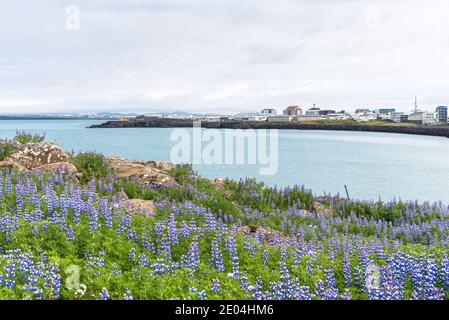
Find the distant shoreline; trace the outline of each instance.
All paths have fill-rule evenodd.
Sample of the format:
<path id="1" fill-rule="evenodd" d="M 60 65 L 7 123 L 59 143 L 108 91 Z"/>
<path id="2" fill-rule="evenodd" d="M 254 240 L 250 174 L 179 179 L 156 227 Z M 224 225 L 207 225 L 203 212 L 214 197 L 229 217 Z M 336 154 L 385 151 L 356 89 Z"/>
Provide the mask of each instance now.
<path id="1" fill-rule="evenodd" d="M 319 130 L 342 131 L 376 132 L 436 136 L 449 138 L 449 126 L 445 125 L 439 126 L 424 126 L 420 125 L 412 126 L 387 125 L 351 124 L 328 124 L 318 123 L 314 124 L 310 123 L 286 122 L 246 121 L 222 121 L 220 122 L 201 122 L 201 127 L 211 129 L 275 129 L 298 130 Z M 110 121 L 97 125 L 92 125 L 87 128 L 101 128 L 184 128 L 193 127 L 193 120 L 170 119 L 153 119 L 142 121 Z"/>
<path id="2" fill-rule="evenodd" d="M 27 117 L 21 116 L 0 116 L 0 121 L 11 120 L 87 120 L 93 120 L 100 121 L 98 120 L 107 121 L 111 121 L 115 119 L 111 118 L 95 118 L 75 117 L 55 117 L 47 116 L 49 117 L 37 116 L 36 117 L 30 116 L 25 116 Z"/>

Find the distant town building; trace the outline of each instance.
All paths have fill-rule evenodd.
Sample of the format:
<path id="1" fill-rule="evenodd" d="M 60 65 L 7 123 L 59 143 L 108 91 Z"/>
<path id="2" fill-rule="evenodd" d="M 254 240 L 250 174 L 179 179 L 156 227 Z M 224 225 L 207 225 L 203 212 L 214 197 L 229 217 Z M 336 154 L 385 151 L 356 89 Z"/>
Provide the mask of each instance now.
<path id="1" fill-rule="evenodd" d="M 260 115 L 258 114 L 248 114 L 246 115 L 242 115 L 234 116 L 233 118 L 234 120 L 243 121 L 265 121 L 267 120 L 267 116 Z"/>
<path id="2" fill-rule="evenodd" d="M 306 109 L 305 115 L 308 116 L 320 116 L 320 108 L 314 107 L 307 110 Z"/>
<path id="3" fill-rule="evenodd" d="M 152 116 L 154 115 L 149 116 L 151 115 L 140 115 L 135 118 L 138 121 L 149 121 L 153 120 L 160 119 L 163 117 L 159 115 Z"/>
<path id="4" fill-rule="evenodd" d="M 270 122 L 288 122 L 292 120 L 292 116 L 284 115 L 278 115 L 276 116 L 271 116 L 266 119 Z"/>
<path id="5" fill-rule="evenodd" d="M 367 122 L 378 119 L 377 118 L 377 115 L 369 110 L 367 109 L 357 109 L 355 113 L 353 114 L 351 114 L 352 119 L 358 122 Z"/>
<path id="6" fill-rule="evenodd" d="M 306 109 L 305 116 L 314 116 L 314 117 L 327 115 L 330 114 L 334 114 L 337 112 L 334 110 L 321 110 L 321 109 L 317 107 L 314 107 L 307 110 Z"/>
<path id="7" fill-rule="evenodd" d="M 262 115 L 272 117 L 270 116 L 275 116 L 277 113 L 275 109 L 267 108 L 265 110 L 264 108 L 261 112 Z"/>
<path id="8" fill-rule="evenodd" d="M 184 119 L 188 119 L 197 118 L 197 120 L 205 120 L 209 117 L 199 116 L 198 116 L 187 114 L 168 114 L 170 115 L 165 115 L 164 118 L 171 119 L 179 119 L 183 120 Z"/>
<path id="9" fill-rule="evenodd" d="M 221 116 L 218 115 L 216 116 L 209 115 L 207 116 L 202 117 L 198 120 L 205 122 L 220 122 L 221 120 Z"/>
<path id="10" fill-rule="evenodd" d="M 448 107 L 446 106 L 440 106 L 436 108 L 436 120 L 439 122 L 448 122 Z"/>
<path id="11" fill-rule="evenodd" d="M 427 112 L 425 121 L 424 123 L 428 124 L 432 124 L 436 122 L 436 113 L 431 112 Z"/>
<path id="12" fill-rule="evenodd" d="M 378 112 L 374 113 L 377 115 L 377 119 L 383 120 L 383 121 L 387 120 L 391 120 L 391 117 L 392 113 L 376 113 Z"/>
<path id="13" fill-rule="evenodd" d="M 375 110 L 375 113 L 380 114 L 390 114 L 397 111 L 396 110 L 395 108 L 383 108 Z"/>
<path id="14" fill-rule="evenodd" d="M 250 121 L 266 121 L 267 119 L 267 117 L 266 116 L 258 115 L 254 115 L 252 116 L 251 116 L 247 119 Z"/>
<path id="15" fill-rule="evenodd" d="M 322 120 L 322 117 L 320 116 L 315 116 L 299 115 L 301 116 L 296 116 L 292 118 L 294 119 L 292 120 L 301 122 L 312 121 L 317 121 Z"/>
<path id="16" fill-rule="evenodd" d="M 295 116 L 302 115 L 302 108 L 299 106 L 290 106 L 286 108 L 283 113 L 284 115 Z"/>
<path id="17" fill-rule="evenodd" d="M 404 122 L 402 121 L 403 119 L 404 114 L 405 116 L 404 112 L 394 112 L 390 113 L 390 120 L 397 123 Z M 408 116 L 407 119 L 408 121 Z"/>
<path id="18" fill-rule="evenodd" d="M 122 116 L 118 119 L 123 122 L 126 121 L 131 121 L 136 120 L 136 117 L 134 116 Z"/>
<path id="19" fill-rule="evenodd" d="M 408 116 L 408 121 L 413 123 L 422 124 L 427 122 L 427 115 L 428 113 L 424 111 L 418 111 L 414 112 Z"/>
<path id="20" fill-rule="evenodd" d="M 329 113 L 324 116 L 323 117 L 323 118 L 333 120 L 345 120 L 350 118 L 351 117 L 347 114 L 343 113 Z"/>
<path id="21" fill-rule="evenodd" d="M 337 112 L 334 110 L 319 110 L 319 115 L 323 116 L 326 115 L 330 114 L 334 114 Z"/>

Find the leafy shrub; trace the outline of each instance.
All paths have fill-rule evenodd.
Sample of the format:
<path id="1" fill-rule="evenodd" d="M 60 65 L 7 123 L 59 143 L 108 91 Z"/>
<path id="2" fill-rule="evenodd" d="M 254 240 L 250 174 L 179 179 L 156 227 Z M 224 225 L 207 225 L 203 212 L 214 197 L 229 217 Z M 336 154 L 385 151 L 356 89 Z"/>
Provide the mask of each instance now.
<path id="1" fill-rule="evenodd" d="M 193 170 L 191 165 L 177 165 L 177 166 L 172 169 L 171 168 L 170 175 L 173 177 L 180 183 L 184 183 L 189 182 L 189 177 L 194 174 Z"/>
<path id="2" fill-rule="evenodd" d="M 45 140 L 45 134 L 39 135 L 41 134 L 35 134 L 24 131 L 16 131 L 16 135 L 14 138 L 14 140 L 24 144 L 29 143 L 37 143 L 41 142 Z"/>
<path id="3" fill-rule="evenodd" d="M 99 178 L 106 177 L 109 171 L 109 167 L 105 160 L 104 156 L 100 154 L 91 152 L 87 153 L 83 153 L 76 155 L 73 159 L 73 163 L 79 172 L 83 174 L 81 179 L 83 183 L 91 180 L 93 178 Z"/>
<path id="4" fill-rule="evenodd" d="M 6 158 L 11 155 L 15 152 L 15 149 L 11 144 L 7 142 L 8 143 L 0 144 L 0 161 L 2 161 Z"/>

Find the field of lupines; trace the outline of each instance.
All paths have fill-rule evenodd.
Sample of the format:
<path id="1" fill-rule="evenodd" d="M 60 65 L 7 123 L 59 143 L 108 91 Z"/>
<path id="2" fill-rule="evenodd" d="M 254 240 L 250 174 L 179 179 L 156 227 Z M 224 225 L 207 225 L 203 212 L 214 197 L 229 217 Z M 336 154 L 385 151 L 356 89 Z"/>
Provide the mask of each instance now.
<path id="1" fill-rule="evenodd" d="M 25 173 L 0 171 L 0 299 L 295 299 L 449 299 L 449 208 L 441 203 L 394 202 L 390 203 L 351 201 L 329 196 L 314 199 L 310 191 L 298 186 L 281 190 L 266 187 L 252 180 L 232 181 L 225 180 L 221 185 L 194 175 L 188 167 L 177 167 L 171 171 L 180 186 L 162 188 L 145 187 L 137 181 L 118 179 L 113 174 L 81 183 L 75 177 L 61 172 L 47 173 Z M 131 198 L 154 200 L 158 211 L 154 217 L 133 214 L 122 208 L 118 194 L 122 190 Z M 327 214 L 313 209 L 317 199 L 328 209 Z M 79 270 L 79 286 L 76 280 L 74 270 Z"/>

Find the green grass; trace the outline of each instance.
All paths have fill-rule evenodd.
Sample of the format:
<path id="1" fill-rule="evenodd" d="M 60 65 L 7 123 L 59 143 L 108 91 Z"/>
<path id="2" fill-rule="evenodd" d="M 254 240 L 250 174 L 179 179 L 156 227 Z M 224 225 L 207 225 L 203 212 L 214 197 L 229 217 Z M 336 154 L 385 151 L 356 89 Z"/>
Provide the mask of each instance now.
<path id="1" fill-rule="evenodd" d="M 341 292 L 346 289 L 342 263 L 344 253 L 348 254 L 352 273 L 360 265 L 358 249 L 371 242 L 389 242 L 382 248 L 387 252 L 398 249 L 414 256 L 431 255 L 439 259 L 448 253 L 443 241 L 432 245 L 423 245 L 400 235 L 398 245 L 388 240 L 394 226 L 410 217 L 410 208 L 403 203 L 371 203 L 341 199 L 327 199 L 323 205 L 333 209 L 329 216 L 302 215 L 297 209 L 312 210 L 315 200 L 311 192 L 303 188 L 277 189 L 251 179 L 238 181 L 224 180 L 221 184 L 196 176 L 190 166 L 177 166 L 169 172 L 179 185 L 159 188 L 146 186 L 136 181 L 112 177 L 104 156 L 94 153 L 85 153 L 73 156 L 73 162 L 82 176 L 80 183 L 62 174 L 0 173 L 0 250 L 4 253 L 14 249 L 29 253 L 36 264 L 41 263 L 47 268 L 55 264 L 61 272 L 61 299 L 75 299 L 75 291 L 65 285 L 71 265 L 80 269 L 80 282 L 88 287 L 82 299 L 98 299 L 100 290 L 106 287 L 112 299 L 122 299 L 126 290 L 130 290 L 135 299 L 197 299 L 191 288 L 206 290 L 208 299 L 252 299 L 251 293 L 243 289 L 240 280 L 229 277 L 234 262 L 228 250 L 228 239 L 235 239 L 239 270 L 251 284 L 257 284 L 266 291 L 281 278 L 280 261 L 282 246 L 269 244 L 244 235 L 241 231 L 225 230 L 233 224 L 248 226 L 253 232 L 260 227 L 269 227 L 278 235 L 303 237 L 304 247 L 285 245 L 286 266 L 292 279 L 296 279 L 300 285 L 314 289 L 317 282 L 326 280 L 324 270 L 334 268 L 336 285 Z M 108 206 L 122 189 L 130 199 L 156 200 L 156 213 L 154 217 L 130 215 L 118 206 Z M 18 286 L 12 289 L 0 285 L 0 299 L 20 299 L 31 298 L 31 292 L 24 290 L 24 280 L 28 276 L 17 269 Z M 447 220 L 442 213 L 428 207 L 418 207 L 426 215 L 416 215 L 411 218 L 413 224 L 420 225 Z M 180 266 L 196 240 L 199 248 L 198 271 Z M 211 263 L 211 248 L 214 240 L 218 241 L 219 250 L 222 255 L 225 272 L 218 272 Z M 170 257 L 166 258 L 161 246 L 168 239 L 171 222 L 177 227 L 179 242 L 170 246 Z M 161 258 L 169 263 L 179 263 L 169 274 L 159 275 L 152 268 Z M 348 288 L 352 299 L 368 299 L 367 295 L 355 281 Z M 361 246 L 346 250 L 343 241 L 332 257 L 329 252 L 341 239 Z M 51 289 L 39 279 L 45 299 L 54 299 Z M 220 280 L 221 290 L 217 295 L 211 289 L 214 278 Z M 370 257 L 379 267 L 388 263 L 372 253 Z M 0 259 L 0 272 L 8 272 L 6 259 Z M 408 280 L 404 297 L 411 298 L 412 287 Z M 38 208 L 42 214 L 42 219 L 31 218 Z M 105 202 L 111 216 L 110 226 L 105 211 Z M 142 256 L 149 260 L 145 267 L 140 264 Z M 376 230 L 375 224 L 385 223 L 385 228 Z M 189 226 L 187 237 L 182 234 L 184 226 Z M 73 231 L 73 239 L 69 240 L 67 228 Z M 79 218 L 75 219 L 75 209 L 80 209 Z M 96 215 L 96 228 L 90 226 Z M 262 258 L 266 252 L 269 258 L 265 263 Z M 433 235 L 438 236 L 437 230 L 430 230 Z M 308 250 L 298 256 L 303 247 Z M 310 241 L 317 244 L 309 248 Z M 156 230 L 162 225 L 161 234 Z M 71 206 L 82 202 L 83 206 Z M 361 223 L 362 219 L 373 223 Z M 135 250 L 135 257 L 129 254 Z"/>
<path id="2" fill-rule="evenodd" d="M 78 172 L 82 174 L 81 180 L 84 182 L 90 181 L 93 178 L 102 178 L 106 177 L 109 172 L 109 167 L 103 155 L 91 152 L 87 153 L 82 153 L 74 156 L 72 160 L 75 167 L 77 168 Z"/>
<path id="3" fill-rule="evenodd" d="M 106 287 L 112 299 L 122 299 L 126 290 L 130 290 L 135 299 L 198 299 L 189 289 L 207 290 L 207 299 L 250 299 L 252 295 L 243 289 L 239 281 L 228 276 L 232 269 L 231 256 L 227 250 L 226 238 L 235 237 L 240 272 L 246 275 L 250 284 L 258 282 L 267 291 L 271 283 L 280 280 L 280 265 L 281 247 L 262 243 L 237 232 L 224 231 L 219 228 L 205 228 L 209 221 L 204 214 L 211 213 L 216 218 L 220 212 L 231 216 L 250 227 L 268 226 L 283 235 L 298 234 L 298 226 L 304 231 L 304 241 L 320 241 L 313 257 L 307 254 L 296 257 L 298 247 L 286 246 L 287 258 L 286 262 L 291 278 L 298 279 L 299 284 L 313 289 L 319 280 L 325 280 L 324 270 L 332 267 L 335 271 L 335 282 L 340 291 L 346 289 L 342 266 L 344 250 L 337 250 L 337 255 L 331 258 L 328 249 L 335 247 L 334 233 L 342 239 L 361 235 L 366 243 L 382 239 L 372 225 L 364 225 L 356 221 L 347 222 L 349 217 L 354 214 L 361 218 L 390 222 L 407 216 L 405 204 L 387 205 L 379 201 L 375 206 L 348 200 L 340 200 L 333 203 L 334 216 L 326 218 L 286 214 L 286 210 L 299 203 L 302 208 L 310 208 L 315 200 L 309 191 L 299 188 L 280 190 L 268 187 L 254 180 L 236 181 L 225 180 L 219 187 L 212 181 L 194 176 L 190 167 L 175 167 L 171 172 L 181 186 L 152 189 L 133 181 L 108 177 L 87 185 L 46 174 L 42 176 L 30 174 L 24 180 L 36 185 L 33 192 L 29 194 L 16 187 L 19 179 L 16 172 L 11 179 L 12 188 L 0 196 L 1 225 L 0 246 L 3 250 L 19 250 L 32 253 L 37 262 L 44 253 L 49 264 L 57 263 L 62 276 L 61 299 L 75 299 L 74 291 L 64 285 L 69 274 L 66 269 L 73 265 L 80 269 L 80 282 L 88 287 L 82 299 L 98 299 L 101 289 Z M 156 275 L 150 266 L 155 264 L 164 255 L 158 251 L 163 237 L 156 235 L 155 227 L 159 224 L 167 226 L 173 215 L 175 226 L 181 231 L 183 223 L 194 227 L 188 237 L 179 235 L 179 243 L 171 246 L 170 260 L 180 263 L 187 254 L 193 241 L 198 241 L 199 253 L 199 270 L 179 268 L 166 275 Z M 112 198 L 122 188 L 130 198 L 151 199 L 166 204 L 158 208 L 153 218 L 136 215 L 129 216 L 120 210 L 114 209 L 112 226 L 108 226 L 102 212 L 101 200 Z M 417 257 L 423 254 L 433 254 L 438 258 L 447 252 L 447 248 L 437 245 L 428 246 L 409 242 L 405 239 L 400 249 Z M 98 229 L 91 230 L 89 209 L 84 209 L 78 222 L 74 220 L 75 210 L 66 206 L 79 196 L 98 212 Z M 226 272 L 218 272 L 211 264 L 211 244 L 217 237 Z M 11 289 L 0 287 L 0 299 L 23 299 L 29 297 L 22 287 Z M 50 187 L 59 198 L 59 207 L 52 213 L 44 195 Z M 356 285 L 350 285 L 351 299 L 367 299 L 367 294 Z M 26 216 L 35 211 L 37 199 L 45 219 L 35 222 Z M 94 154 L 85 154 L 78 158 L 89 164 L 100 160 Z M 211 291 L 212 279 L 219 279 L 222 291 L 218 295 Z M 352 269 L 359 265 L 357 250 L 349 252 Z M 415 223 L 430 222 L 436 218 L 436 213 L 430 213 Z M 139 254 L 148 258 L 148 267 L 139 265 Z M 65 230 L 67 226 L 73 230 L 74 240 L 69 241 Z M 205 209 L 200 212 L 190 209 L 190 201 Z M 371 254 L 372 259 L 380 266 L 387 263 Z M 79 190 L 96 188 L 98 195 Z M 321 231 L 329 223 L 333 226 L 329 233 Z M 50 291 L 45 291 L 45 299 L 53 299 Z M 119 233 L 127 217 L 130 223 Z M 262 259 L 264 252 L 269 253 L 266 264 Z M 6 185 L 8 177 L 3 173 L 2 184 Z M 256 248 L 252 255 L 247 246 L 252 245 Z M 410 297 L 412 289 L 408 287 L 405 297 Z M 135 248 L 137 255 L 133 258 L 129 255 Z M 145 236 L 152 246 L 150 250 L 145 242 Z M 0 259 L 0 272 L 6 266 Z M 168 230 L 164 227 L 163 235 L 168 235 Z M 17 282 L 22 278 L 17 270 Z M 255 220 L 251 219 L 255 213 L 259 217 Z M 10 220 L 14 215 L 18 221 Z"/>
<path id="4" fill-rule="evenodd" d="M 374 126 L 380 126 L 403 127 L 413 127 L 417 125 L 413 123 L 402 122 L 400 123 L 397 123 L 389 121 L 375 120 L 367 122 L 358 122 L 350 119 L 346 120 L 334 120 L 324 119 L 326 120 L 306 121 L 302 121 L 292 122 L 295 123 L 302 124 L 335 125 L 351 125 Z"/>
<path id="5" fill-rule="evenodd" d="M 357 124 L 357 122 L 353 120 L 350 119 L 346 120 L 338 120 L 322 119 L 324 120 L 306 121 L 297 121 L 293 123 L 304 124 L 311 124 L 330 125 L 340 125 L 353 124 Z"/>
<path id="6" fill-rule="evenodd" d="M 17 131 L 15 136 L 14 139 L 14 140 L 19 142 L 23 144 L 30 143 L 39 143 L 44 141 L 45 139 L 45 134 L 39 135 L 41 134 L 36 134 L 30 133 L 23 131 Z"/>
<path id="7" fill-rule="evenodd" d="M 15 149 L 11 143 L 7 142 L 6 143 L 0 144 L 0 161 L 2 161 L 6 159 L 8 157 L 12 155 L 15 151 Z"/>
<path id="8" fill-rule="evenodd" d="M 413 127 L 417 125 L 414 123 L 403 122 L 397 123 L 388 121 L 384 121 L 376 120 L 374 121 L 366 122 L 362 122 L 359 124 L 370 126 L 383 126 L 402 127 Z"/>

